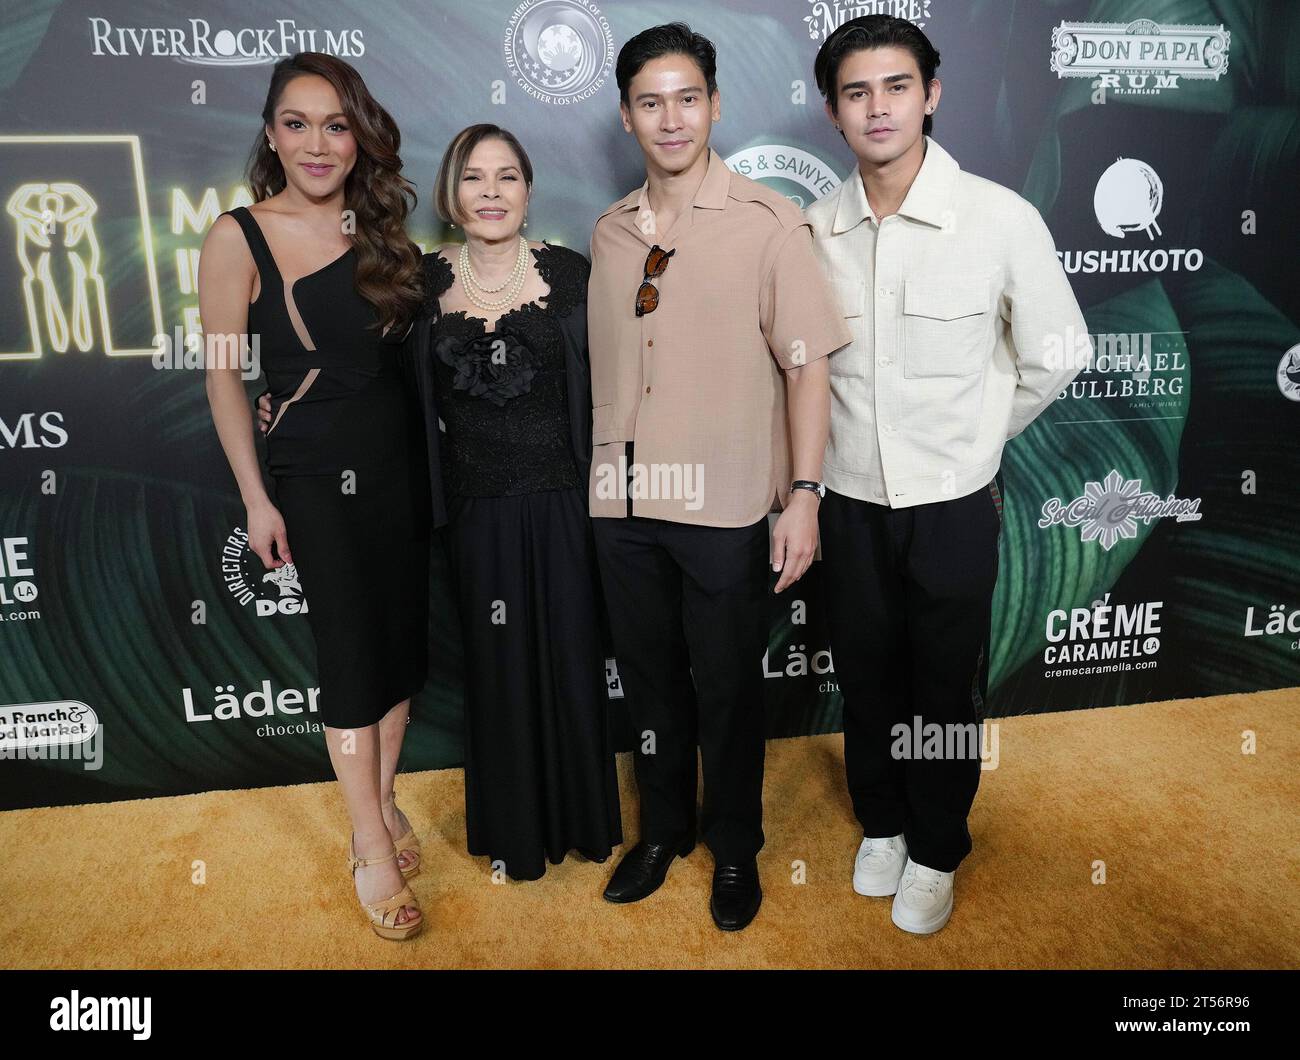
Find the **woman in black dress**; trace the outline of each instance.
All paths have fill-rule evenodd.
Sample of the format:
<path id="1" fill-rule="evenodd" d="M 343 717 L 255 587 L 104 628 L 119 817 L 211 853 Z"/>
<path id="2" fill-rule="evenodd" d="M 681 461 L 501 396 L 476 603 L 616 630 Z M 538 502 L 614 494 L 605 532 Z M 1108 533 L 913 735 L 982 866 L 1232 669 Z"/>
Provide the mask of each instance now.
<path id="1" fill-rule="evenodd" d="M 412 338 L 415 374 L 423 397 L 431 452 L 441 451 L 441 484 L 447 495 L 447 546 L 460 612 L 466 663 L 465 785 L 468 850 L 515 880 L 535 880 L 572 850 L 602 862 L 622 837 L 599 617 L 601 600 L 586 502 L 591 416 L 586 340 L 587 258 L 567 248 L 522 238 L 533 174 L 526 153 L 513 136 L 495 126 L 478 124 L 456 135 L 443 158 L 435 192 L 440 215 L 463 229 L 467 243 L 425 256 L 427 319 Z"/>
<path id="2" fill-rule="evenodd" d="M 265 488 L 254 447 L 248 403 L 237 365 L 208 364 L 207 387 L 216 427 L 247 507 L 249 543 L 269 570 L 293 563 L 305 597 L 316 651 L 320 719 L 355 831 L 348 855 L 358 895 L 376 932 L 386 938 L 409 938 L 423 925 L 418 903 L 402 878 L 415 872 L 419 845 L 392 798 L 394 774 L 412 696 L 424 685 L 427 666 L 427 576 L 430 506 L 421 411 L 402 366 L 401 344 L 421 306 L 421 254 L 402 229 L 413 198 L 400 170 L 398 129 L 349 64 L 319 53 L 300 53 L 276 65 L 249 174 L 254 203 L 219 216 L 204 242 L 199 271 L 200 308 L 210 352 L 218 336 L 257 336 L 272 403 L 266 450 L 274 501 Z M 376 577 L 376 568 L 400 571 L 400 577 Z"/>

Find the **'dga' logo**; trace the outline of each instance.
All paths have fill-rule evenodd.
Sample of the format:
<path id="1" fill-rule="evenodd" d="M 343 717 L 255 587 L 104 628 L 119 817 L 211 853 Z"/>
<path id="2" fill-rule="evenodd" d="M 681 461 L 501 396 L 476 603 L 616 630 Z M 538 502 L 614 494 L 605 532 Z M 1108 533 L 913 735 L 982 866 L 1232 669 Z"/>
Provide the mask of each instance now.
<path id="1" fill-rule="evenodd" d="M 221 568 L 223 581 L 228 591 L 242 607 L 255 602 L 255 613 L 260 617 L 290 614 L 306 614 L 309 610 L 295 564 L 285 564 L 271 571 L 265 570 L 259 557 L 249 548 L 247 531 L 238 527 L 227 539 L 222 551 Z"/>

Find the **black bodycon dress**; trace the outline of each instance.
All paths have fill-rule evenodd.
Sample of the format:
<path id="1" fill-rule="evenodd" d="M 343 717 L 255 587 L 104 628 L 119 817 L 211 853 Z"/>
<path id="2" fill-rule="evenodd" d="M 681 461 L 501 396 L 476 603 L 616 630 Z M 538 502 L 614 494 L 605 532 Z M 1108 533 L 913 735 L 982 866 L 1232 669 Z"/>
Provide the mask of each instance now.
<path id="1" fill-rule="evenodd" d="M 401 334 L 385 337 L 376 326 L 377 310 L 354 289 L 356 251 L 352 248 L 319 270 L 295 281 L 288 292 L 260 226 L 245 206 L 229 211 L 243 229 L 260 275 L 260 294 L 249 306 L 248 331 L 258 337 L 261 364 L 270 390 L 272 421 L 266 437 L 267 462 L 316 647 L 320 721 L 329 727 L 352 728 L 374 724 L 396 704 L 423 688 L 428 658 L 429 486 L 421 406 L 401 367 Z M 289 312 L 292 303 L 311 342 L 304 342 Z"/>

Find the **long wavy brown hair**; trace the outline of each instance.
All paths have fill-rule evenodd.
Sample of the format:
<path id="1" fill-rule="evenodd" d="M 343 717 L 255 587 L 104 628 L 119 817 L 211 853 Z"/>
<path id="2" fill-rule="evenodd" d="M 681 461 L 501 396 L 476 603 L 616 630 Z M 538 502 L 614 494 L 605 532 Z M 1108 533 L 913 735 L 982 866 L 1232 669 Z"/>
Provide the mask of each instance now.
<path id="1" fill-rule="evenodd" d="M 358 293 L 378 309 L 378 326 L 402 330 L 418 313 L 423 296 L 421 250 L 407 235 L 404 225 L 417 200 L 413 184 L 401 175 L 400 131 L 390 115 L 372 96 L 359 73 L 344 60 L 318 52 L 299 52 L 276 63 L 261 116 L 265 127 L 274 127 L 276 109 L 286 85 L 296 77 L 315 73 L 333 85 L 358 146 L 357 159 L 344 184 L 345 208 L 353 211 L 357 222 L 351 237 L 357 260 L 355 282 Z M 247 179 L 254 201 L 259 202 L 285 189 L 287 179 L 277 154 L 270 150 L 264 128 L 259 130 L 248 164 Z"/>

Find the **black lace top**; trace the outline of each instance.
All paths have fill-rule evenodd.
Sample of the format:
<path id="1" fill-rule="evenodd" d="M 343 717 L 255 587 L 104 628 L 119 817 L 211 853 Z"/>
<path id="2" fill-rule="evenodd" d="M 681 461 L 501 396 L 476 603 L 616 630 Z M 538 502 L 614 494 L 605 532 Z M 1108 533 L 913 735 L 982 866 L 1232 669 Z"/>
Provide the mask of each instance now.
<path id="1" fill-rule="evenodd" d="M 557 319 L 575 311 L 585 313 L 588 262 L 580 253 L 545 243 L 542 249 L 531 249 L 550 294 L 505 313 L 488 332 L 485 321 L 461 311 L 441 314 L 437 300 L 454 282 L 453 264 L 437 252 L 424 256 L 426 309 L 433 322 L 430 337 L 438 412 L 446 429 L 442 454 L 448 493 L 460 496 L 507 496 L 565 488 L 584 488 L 574 461 L 567 404 L 565 348 Z"/>

